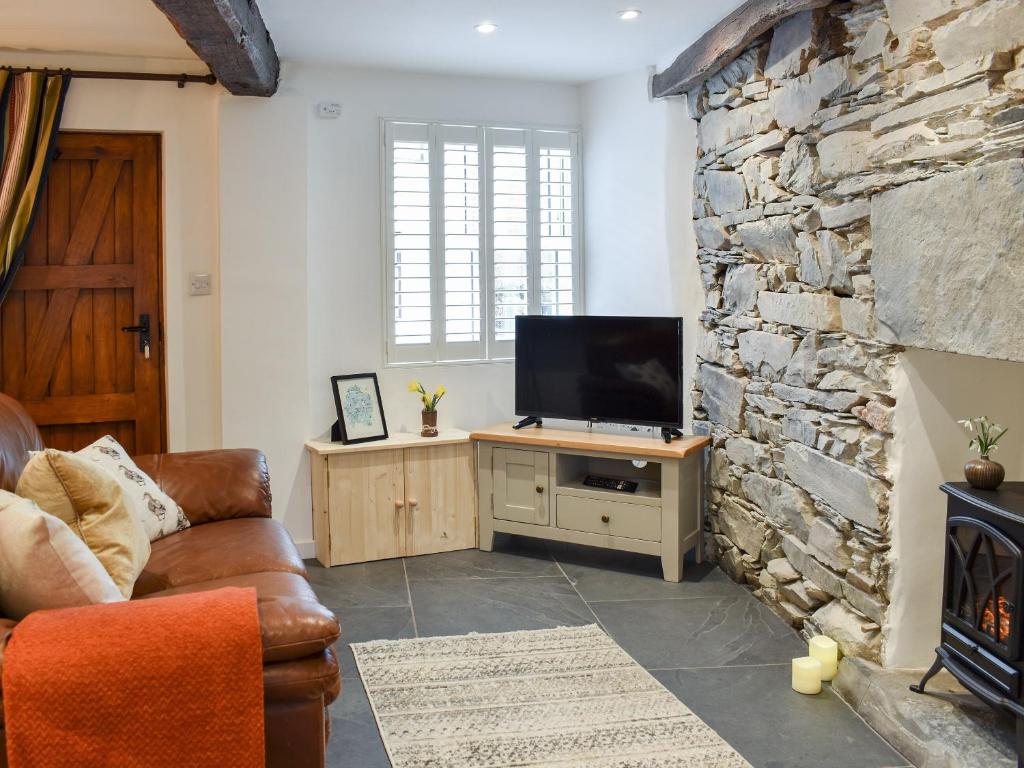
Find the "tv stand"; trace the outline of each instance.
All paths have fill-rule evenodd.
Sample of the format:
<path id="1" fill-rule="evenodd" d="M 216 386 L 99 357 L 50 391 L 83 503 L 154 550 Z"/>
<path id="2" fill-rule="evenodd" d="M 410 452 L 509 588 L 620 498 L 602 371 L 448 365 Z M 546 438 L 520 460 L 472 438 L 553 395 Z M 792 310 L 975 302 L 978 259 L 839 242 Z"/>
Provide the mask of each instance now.
<path id="1" fill-rule="evenodd" d="M 682 579 L 684 554 L 693 549 L 700 563 L 703 555 L 703 457 L 710 440 L 704 436 L 682 436 L 666 444 L 651 436 L 639 436 L 550 428 L 521 432 L 516 424 L 507 423 L 471 433 L 477 448 L 477 472 L 479 495 L 479 549 L 491 551 L 495 532 L 587 545 L 660 557 L 665 581 L 677 582 Z M 589 474 L 636 482 L 636 492 L 629 494 L 588 486 L 584 481 Z"/>
<path id="2" fill-rule="evenodd" d="M 513 429 L 518 430 L 532 425 L 536 425 L 539 428 L 543 426 L 543 421 L 541 417 L 532 416 L 528 416 L 513 425 Z"/>
<path id="3" fill-rule="evenodd" d="M 661 430 L 661 436 L 665 443 L 670 444 L 674 438 L 683 437 L 682 431 L 676 428 L 664 427 Z"/>

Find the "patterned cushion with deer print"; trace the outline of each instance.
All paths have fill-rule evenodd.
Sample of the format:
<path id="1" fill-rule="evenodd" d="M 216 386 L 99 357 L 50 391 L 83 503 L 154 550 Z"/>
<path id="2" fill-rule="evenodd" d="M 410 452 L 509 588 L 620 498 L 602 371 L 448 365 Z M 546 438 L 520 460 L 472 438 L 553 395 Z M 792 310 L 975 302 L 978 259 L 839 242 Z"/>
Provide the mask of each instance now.
<path id="1" fill-rule="evenodd" d="M 142 523 L 151 542 L 167 535 L 188 528 L 190 524 L 182 509 L 149 476 L 142 472 L 114 437 L 106 435 L 77 453 L 95 462 L 118 481 L 130 505 Z"/>

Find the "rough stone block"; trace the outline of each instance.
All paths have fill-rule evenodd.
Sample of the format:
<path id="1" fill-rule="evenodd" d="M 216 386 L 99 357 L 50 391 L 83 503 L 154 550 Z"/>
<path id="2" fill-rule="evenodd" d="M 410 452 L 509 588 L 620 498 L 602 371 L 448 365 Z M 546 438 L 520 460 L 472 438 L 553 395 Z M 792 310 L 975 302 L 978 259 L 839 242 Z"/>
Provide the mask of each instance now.
<path id="1" fill-rule="evenodd" d="M 806 130 L 811 124 L 814 113 L 820 109 L 823 99 L 847 79 L 848 57 L 836 57 L 807 73 L 770 92 L 768 102 L 758 102 L 770 106 L 775 120 L 780 128 L 792 128 L 798 131 Z"/>
<path id="2" fill-rule="evenodd" d="M 749 378 L 733 376 L 723 369 L 706 363 L 701 368 L 702 390 L 703 394 L 702 403 L 710 420 L 738 432 L 742 429 L 742 415 L 745 404 L 743 396 Z"/>
<path id="3" fill-rule="evenodd" d="M 811 10 L 791 15 L 774 28 L 763 75 L 770 80 L 780 80 L 799 75 L 805 71 L 807 63 L 816 54 L 814 14 Z"/>
<path id="4" fill-rule="evenodd" d="M 878 662 L 881 644 L 881 633 L 876 629 L 867 629 L 865 618 L 851 610 L 839 600 L 834 600 L 818 610 L 812 615 L 812 619 L 821 632 L 837 642 L 844 656 L 854 656 Z"/>
<path id="5" fill-rule="evenodd" d="M 758 266 L 753 264 L 731 266 L 725 276 L 723 297 L 727 311 L 742 313 L 753 309 L 756 305 L 758 289 Z"/>
<path id="6" fill-rule="evenodd" d="M 732 463 L 743 467 L 761 472 L 768 472 L 771 468 L 771 456 L 769 446 L 751 439 L 742 437 L 732 437 L 727 440 L 725 446 L 726 454 Z"/>
<path id="7" fill-rule="evenodd" d="M 708 200 L 715 214 L 720 215 L 745 208 L 747 199 L 745 186 L 742 176 L 733 172 L 710 170 L 705 173 L 705 180 Z"/>
<path id="8" fill-rule="evenodd" d="M 871 272 L 876 284 L 875 330 L 881 341 L 984 357 L 1024 361 L 1024 306 L 1019 299 L 1024 293 L 1024 160 L 1014 159 L 936 176 L 877 195 L 872 200 L 873 251 Z"/>
<path id="9" fill-rule="evenodd" d="M 718 218 L 710 217 L 709 218 L 699 219 L 694 222 L 694 229 L 698 244 L 702 247 L 717 250 L 728 249 L 731 244 L 728 233 Z"/>
<path id="10" fill-rule="evenodd" d="M 869 151 L 874 142 L 874 135 L 868 131 L 839 131 L 822 138 L 817 147 L 821 173 L 828 178 L 839 178 L 870 170 L 871 164 L 868 158 Z"/>
<path id="11" fill-rule="evenodd" d="M 888 507 L 887 486 L 881 481 L 868 475 L 853 467 L 800 444 L 790 443 L 785 450 L 785 461 L 787 476 L 798 485 L 820 498 L 833 509 L 848 519 L 873 530 L 880 531 L 882 524 L 882 514 Z"/>
<path id="12" fill-rule="evenodd" d="M 800 581 L 782 585 L 779 590 L 780 596 L 804 611 L 812 611 L 821 606 L 824 601 L 818 597 L 819 591 L 811 583 Z"/>
<path id="13" fill-rule="evenodd" d="M 894 34 L 900 34 L 957 11 L 965 10 L 977 5 L 985 0 L 885 0 L 886 11 Z"/>
<path id="14" fill-rule="evenodd" d="M 721 109 L 708 112 L 701 120 L 698 133 L 701 148 L 704 152 L 715 150 L 740 139 L 745 139 L 760 133 L 764 133 L 774 127 L 775 119 L 771 105 L 767 100 L 730 110 Z"/>
<path id="15" fill-rule="evenodd" d="M 796 581 L 800 579 L 800 574 L 792 565 L 785 557 L 773 559 L 766 564 L 766 571 L 780 584 Z"/>
<path id="16" fill-rule="evenodd" d="M 727 537 L 743 551 L 754 556 L 758 556 L 767 534 L 767 527 L 763 522 L 759 521 L 747 510 L 731 498 L 727 497 L 719 508 L 718 519 L 723 534 Z"/>
<path id="17" fill-rule="evenodd" d="M 816 407 L 824 410 L 840 412 L 850 411 L 854 406 L 862 404 L 866 401 L 865 397 L 853 392 L 830 392 L 792 386 L 784 384 L 773 384 L 773 390 L 776 395 L 788 401 Z"/>
<path id="18" fill-rule="evenodd" d="M 844 572 L 850 568 L 852 563 L 850 550 L 847 546 L 844 534 L 823 517 L 819 517 L 814 520 L 809 530 L 806 548 L 809 553 L 834 570 Z"/>
<path id="19" fill-rule="evenodd" d="M 873 334 L 873 312 L 871 303 L 853 298 L 843 298 L 840 302 L 840 310 L 844 332 L 865 338 L 870 338 Z"/>
<path id="20" fill-rule="evenodd" d="M 870 200 L 855 200 L 850 202 L 832 206 L 819 208 L 823 227 L 830 228 L 840 228 L 869 217 L 871 212 Z"/>
<path id="21" fill-rule="evenodd" d="M 797 347 L 797 340 L 776 334 L 757 331 L 749 331 L 738 335 L 740 361 L 752 373 L 758 374 L 771 381 L 778 381 Z"/>
<path id="22" fill-rule="evenodd" d="M 837 331 L 841 329 L 841 317 L 839 309 L 839 298 L 831 295 L 806 293 L 796 294 L 761 291 L 758 296 L 757 306 L 763 320 L 823 331 Z"/>
<path id="23" fill-rule="evenodd" d="M 852 56 L 851 63 L 855 65 L 860 64 L 881 56 L 889 31 L 889 26 L 883 20 L 879 19 L 872 24 L 861 39 Z"/>
<path id="24" fill-rule="evenodd" d="M 813 518 L 815 510 L 813 503 L 807 493 L 793 485 L 761 474 L 747 473 L 742 477 L 742 492 L 753 503 L 758 506 L 766 517 L 787 531 L 791 531 L 802 537 L 806 536 L 809 524 Z"/>
<path id="25" fill-rule="evenodd" d="M 737 232 L 742 239 L 744 249 L 766 260 L 796 263 L 796 252 L 795 233 L 792 229 L 792 216 L 775 216 L 759 221 L 743 223 L 737 227 Z"/>
<path id="26" fill-rule="evenodd" d="M 915 122 L 939 113 L 949 112 L 970 103 L 982 101 L 989 97 L 991 90 L 989 83 L 985 80 L 980 80 L 967 85 L 920 99 L 885 113 L 874 119 L 871 124 L 871 130 L 876 133 L 882 133 L 902 125 Z"/>
<path id="27" fill-rule="evenodd" d="M 801 135 L 795 135 L 786 142 L 785 148 L 779 159 L 778 183 L 784 188 L 796 193 L 804 195 L 813 195 L 817 190 L 817 186 L 822 180 L 817 156 Z"/>
<path id="28" fill-rule="evenodd" d="M 947 70 L 972 59 L 994 52 L 1010 52 L 1024 46 L 1024 0 L 989 0 L 968 11 L 934 32 L 932 36 L 932 43 L 936 56 Z M 970 5 L 979 5 L 976 1 Z"/>

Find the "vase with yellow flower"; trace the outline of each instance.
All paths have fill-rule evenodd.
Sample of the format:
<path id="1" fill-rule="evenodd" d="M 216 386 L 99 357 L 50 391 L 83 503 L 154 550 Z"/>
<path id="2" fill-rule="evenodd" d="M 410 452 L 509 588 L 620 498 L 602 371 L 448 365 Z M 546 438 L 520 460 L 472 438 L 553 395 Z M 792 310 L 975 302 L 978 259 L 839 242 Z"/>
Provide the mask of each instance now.
<path id="1" fill-rule="evenodd" d="M 438 387 L 433 393 L 429 393 L 420 382 L 414 380 L 409 383 L 409 391 L 417 394 L 423 403 L 421 437 L 434 437 L 438 436 L 437 419 L 437 405 L 446 393 L 446 389 L 443 385 Z"/>

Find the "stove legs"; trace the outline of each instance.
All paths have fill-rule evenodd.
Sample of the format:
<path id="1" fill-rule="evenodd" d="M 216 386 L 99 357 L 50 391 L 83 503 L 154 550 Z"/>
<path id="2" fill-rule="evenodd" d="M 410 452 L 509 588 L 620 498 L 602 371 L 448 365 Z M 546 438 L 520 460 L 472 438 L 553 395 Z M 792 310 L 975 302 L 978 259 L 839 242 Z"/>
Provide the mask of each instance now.
<path id="1" fill-rule="evenodd" d="M 938 673 L 943 668 L 943 663 L 940 656 L 936 654 L 936 658 L 933 664 L 924 675 L 919 683 L 915 685 L 910 685 L 909 688 L 912 692 L 923 694 L 928 681 Z M 1018 743 L 1021 735 L 1020 721 L 1018 721 Z M 1024 768 L 1024 766 L 1018 766 L 1018 768 Z"/>

